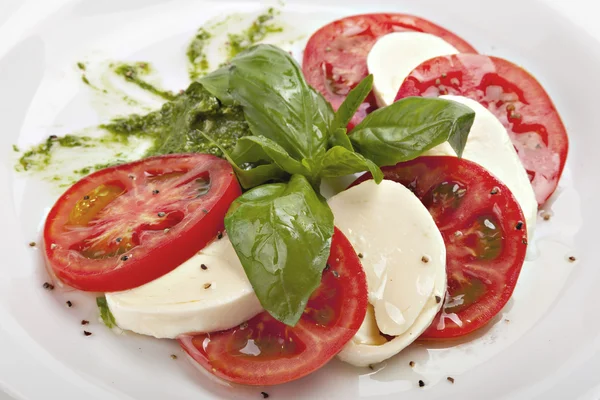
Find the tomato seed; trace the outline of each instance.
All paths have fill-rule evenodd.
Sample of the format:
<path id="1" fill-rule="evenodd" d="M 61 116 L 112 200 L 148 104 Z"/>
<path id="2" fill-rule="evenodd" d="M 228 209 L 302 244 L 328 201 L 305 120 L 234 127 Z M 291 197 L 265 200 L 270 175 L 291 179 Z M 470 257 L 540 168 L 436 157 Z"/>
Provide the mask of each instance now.
<path id="1" fill-rule="evenodd" d="M 119 243 L 123 240 L 121 239 L 123 238 L 119 237 L 114 240 L 118 243 Z"/>
<path id="2" fill-rule="evenodd" d="M 500 191 L 501 190 L 497 187 L 495 187 L 491 190 L 490 194 L 493 195 L 495 195 L 499 193 Z"/>
<path id="3" fill-rule="evenodd" d="M 31 247 L 35 247 L 36 246 L 36 242 L 30 242 L 29 245 Z"/>

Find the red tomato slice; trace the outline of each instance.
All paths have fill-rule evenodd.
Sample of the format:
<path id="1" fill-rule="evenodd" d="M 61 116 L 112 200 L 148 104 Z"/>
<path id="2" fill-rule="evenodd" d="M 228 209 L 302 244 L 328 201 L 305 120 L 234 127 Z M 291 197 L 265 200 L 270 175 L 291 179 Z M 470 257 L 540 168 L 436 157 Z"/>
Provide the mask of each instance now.
<path id="1" fill-rule="evenodd" d="M 446 94 L 465 96 L 479 102 L 497 116 L 506 128 L 523 164 L 529 175 L 539 205 L 543 204 L 552 194 L 556 188 L 565 164 L 568 150 L 568 139 L 566 130 L 554 105 L 546 92 L 536 79 L 520 67 L 501 58 L 474 54 L 459 54 L 450 56 L 439 57 L 426 61 L 414 70 L 405 81 L 399 91 L 396 100 L 411 96 L 420 96 L 431 97 Z"/>
<path id="2" fill-rule="evenodd" d="M 77 182 L 60 197 L 49 213 L 44 228 L 45 253 L 47 262 L 58 278 L 69 285 L 82 290 L 107 292 L 131 289 L 153 280 L 169 272 L 200 250 L 223 229 L 223 220 L 230 204 L 241 192 L 231 167 L 227 161 L 205 154 L 156 156 L 155 157 L 98 171 Z"/>
<path id="3" fill-rule="evenodd" d="M 368 75 L 366 60 L 369 52 L 379 37 L 392 32 L 405 31 L 417 31 L 437 35 L 451 44 L 461 52 L 477 53 L 474 48 L 455 34 L 437 25 L 418 17 L 402 14 L 367 14 L 347 17 L 324 26 L 312 35 L 306 46 L 303 59 L 303 72 L 308 83 L 321 93 L 332 105 L 336 111 L 350 90 Z M 372 93 L 361 106 L 348 126 L 349 131 L 357 124 L 371 111 L 377 107 Z"/>
<path id="4" fill-rule="evenodd" d="M 342 233 L 336 229 L 334 234 L 327 268 L 323 272 L 321 284 L 312 295 L 300 320 L 293 328 L 273 319 L 266 311 L 238 327 L 221 332 L 182 336 L 178 339 L 183 349 L 201 366 L 218 377 L 236 383 L 250 385 L 275 385 L 298 379 L 318 369 L 334 357 L 359 329 L 365 317 L 367 305 L 367 288 L 366 277 L 359 260 L 352 246 Z"/>
<path id="5" fill-rule="evenodd" d="M 512 295 L 525 257 L 527 243 L 525 219 L 516 200 L 508 188 L 482 167 L 468 160 L 443 156 L 427 156 L 393 166 L 382 168 L 385 178 L 401 183 L 413 191 L 428 209 L 441 232 L 446 245 L 448 290 L 443 308 L 420 339 L 441 339 L 456 338 L 472 332 L 488 323 L 503 307 Z M 369 173 L 358 179 L 353 185 L 372 178 Z"/>

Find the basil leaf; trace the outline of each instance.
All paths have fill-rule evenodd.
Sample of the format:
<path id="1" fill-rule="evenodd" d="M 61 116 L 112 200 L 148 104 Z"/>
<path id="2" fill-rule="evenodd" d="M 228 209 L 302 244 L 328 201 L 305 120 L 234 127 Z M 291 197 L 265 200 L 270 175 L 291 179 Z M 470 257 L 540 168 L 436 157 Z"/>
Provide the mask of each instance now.
<path id="1" fill-rule="evenodd" d="M 373 83 L 373 75 L 371 74 L 365 78 L 355 87 L 350 91 L 336 112 L 332 128 L 333 131 L 339 128 L 345 128 L 349 123 L 372 89 Z"/>
<path id="2" fill-rule="evenodd" d="M 96 303 L 99 310 L 100 316 L 103 322 L 108 328 L 112 329 L 117 326 L 116 321 L 113 315 L 108 306 L 106 298 L 104 296 L 96 298 Z"/>
<path id="3" fill-rule="evenodd" d="M 200 84 L 201 83 L 208 92 L 219 99 L 225 105 L 234 105 L 234 100 L 229 90 L 230 82 L 230 66 L 226 66 L 216 70 L 209 74 L 197 80 Z"/>
<path id="4" fill-rule="evenodd" d="M 469 107 L 450 100 L 435 98 L 409 97 L 396 102 L 391 105 L 373 112 L 354 128 L 349 137 L 357 152 L 381 166 L 392 165 L 415 158 L 424 152 L 448 140 L 460 157 L 476 114 Z"/>
<path id="5" fill-rule="evenodd" d="M 258 45 L 240 53 L 230 61 L 229 92 L 234 100 L 242 106 L 251 131 L 258 136 L 264 136 L 276 142 L 287 151 L 290 156 L 299 161 L 303 159 L 311 160 L 317 158 L 325 152 L 329 133 L 334 114 L 330 104 L 317 92 L 307 84 L 297 63 L 288 53 L 272 45 Z"/>
<path id="6" fill-rule="evenodd" d="M 290 326 L 295 325 L 303 313 L 308 299 L 321 282 L 321 275 L 329 255 L 334 226 L 332 213 L 326 202 L 314 190 L 306 178 L 301 175 L 293 175 L 287 184 L 281 183 L 262 185 L 247 192 L 233 202 L 225 218 L 225 225 L 228 235 L 261 304 L 274 318 Z"/>
<path id="7" fill-rule="evenodd" d="M 254 162 L 267 159 L 277 165 L 277 166 L 291 175 L 296 174 L 301 174 L 305 176 L 309 176 L 310 172 L 303 164 L 290 156 L 284 148 L 272 140 L 263 136 L 247 136 L 240 139 L 232 156 L 236 162 Z M 251 160 L 249 155 L 260 156 L 260 158 Z M 243 154 L 243 161 L 235 156 L 241 156 Z"/>
<path id="8" fill-rule="evenodd" d="M 342 128 L 338 128 L 333 131 L 329 139 L 329 145 L 332 147 L 336 146 L 340 146 L 347 149 L 347 150 L 354 151 L 352 144 L 347 134 L 346 127 Z"/>
<path id="9" fill-rule="evenodd" d="M 383 179 L 383 174 L 378 166 L 358 153 L 351 151 L 339 146 L 335 146 L 327 151 L 321 162 L 320 176 L 326 178 L 339 177 L 365 171 L 371 172 L 376 183 L 380 183 Z"/>
<path id="10" fill-rule="evenodd" d="M 277 165 L 270 163 L 271 160 L 259 145 L 245 145 L 239 141 L 231 154 L 220 145 L 211 137 L 201 131 L 197 131 L 213 144 L 220 149 L 224 156 L 231 165 L 236 175 L 241 186 L 245 189 L 249 189 L 269 181 L 285 180 L 289 175 Z M 250 169 L 243 169 L 238 164 L 253 163 L 260 162 L 265 161 L 268 163 L 258 165 Z M 236 159 L 234 154 L 240 158 Z"/>

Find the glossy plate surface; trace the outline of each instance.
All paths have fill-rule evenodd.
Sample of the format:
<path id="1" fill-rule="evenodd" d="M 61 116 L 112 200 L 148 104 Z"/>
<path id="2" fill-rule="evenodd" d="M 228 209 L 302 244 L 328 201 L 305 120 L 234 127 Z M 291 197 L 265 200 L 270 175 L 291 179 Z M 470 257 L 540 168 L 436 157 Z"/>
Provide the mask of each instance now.
<path id="1" fill-rule="evenodd" d="M 287 1 L 280 17 L 290 25 L 283 37 L 273 40 L 273 44 L 300 37 L 336 18 L 362 12 L 398 11 L 423 16 L 458 34 L 482 52 L 503 57 L 526 67 L 539 79 L 553 99 L 569 131 L 571 147 L 566 169 L 557 191 L 542 213 L 550 219 L 539 218 L 536 236 L 531 240 L 536 250 L 525 266 L 513 297 L 493 324 L 468 341 L 443 345 L 416 344 L 372 372 L 333 361 L 322 370 L 299 381 L 270 389 L 231 387 L 204 375 L 187 362 L 175 341 L 161 341 L 132 334 L 115 335 L 98 321 L 93 297 L 70 292 L 42 290 L 47 277 L 39 248 L 29 248 L 29 241 L 39 241 L 43 219 L 61 190 L 55 185 L 15 172 L 13 144 L 25 147 L 52 134 L 63 134 L 87 127 L 129 111 L 144 112 L 144 105 L 128 106 L 99 95 L 83 84 L 75 63 L 82 60 L 93 64 L 105 59 L 152 61 L 163 86 L 175 90 L 188 86 L 184 49 L 195 31 L 205 20 L 234 11 L 255 13 L 277 3 L 250 1 L 145 1 L 96 0 L 29 3 L 12 0 L 0 16 L 0 108 L 2 115 L 2 139 L 0 143 L 0 239 L 0 355 L 0 388 L 15 398 L 26 399 L 106 399 L 260 399 L 263 389 L 274 399 L 511 399 L 600 399 L 600 302 L 597 297 L 600 280 L 597 258 L 599 217 L 598 212 L 600 157 L 599 113 L 600 45 L 591 35 L 544 3 L 531 0 L 488 2 L 469 0 L 419 2 L 407 0 Z M 82 318 L 90 321 L 91 337 L 83 336 Z M 305 36 L 291 47 L 298 57 Z M 148 98 L 146 104 L 156 107 L 158 102 Z M 446 380 L 448 375 L 456 379 L 453 385 Z M 64 306 L 71 299 L 73 308 Z M 132 90 L 131 96 L 143 95 Z"/>

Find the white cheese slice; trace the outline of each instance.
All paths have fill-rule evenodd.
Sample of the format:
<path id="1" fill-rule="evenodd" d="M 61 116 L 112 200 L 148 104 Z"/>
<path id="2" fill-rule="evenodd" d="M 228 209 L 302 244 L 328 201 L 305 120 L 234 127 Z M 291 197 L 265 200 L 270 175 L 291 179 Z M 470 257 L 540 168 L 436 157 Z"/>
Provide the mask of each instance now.
<path id="1" fill-rule="evenodd" d="M 372 179 L 338 194 L 330 199 L 329 203 L 334 215 L 334 223 L 347 237 L 360 257 L 367 277 L 369 301 L 373 306 L 378 329 L 388 335 L 401 335 L 413 325 L 432 295 L 436 278 L 442 275 L 445 280 L 445 261 L 446 257 L 444 241 L 430 214 L 417 197 L 401 184 L 386 180 L 377 186 Z"/>
<path id="2" fill-rule="evenodd" d="M 225 235 L 222 239 L 212 242 L 196 255 L 169 273 L 140 287 L 125 291 L 106 294 L 108 305 L 115 318 L 117 325 L 123 329 L 159 338 L 174 338 L 185 333 L 218 331 L 231 328 L 244 322 L 261 312 L 262 308 L 250 284 L 229 239 Z"/>
<path id="3" fill-rule="evenodd" d="M 373 74 L 374 82 L 373 88 L 379 106 L 383 107 L 393 103 L 398 91 L 406 77 L 420 64 L 435 57 L 460 53 L 452 45 L 435 35 L 418 32 L 395 32 L 383 36 L 379 38 L 369 53 L 367 59 L 367 65 L 369 73 Z"/>
<path id="4" fill-rule="evenodd" d="M 501 122 L 486 108 L 476 101 L 462 96 L 445 95 L 440 97 L 462 103 L 475 111 L 475 119 L 463 152 L 463 158 L 474 162 L 484 167 L 507 186 L 514 196 L 522 209 L 526 221 L 528 237 L 532 239 L 536 223 L 538 206 L 535 195 L 526 171 L 523 166 L 508 134 Z M 446 142 L 426 152 L 427 155 L 457 155 L 449 144 Z"/>

